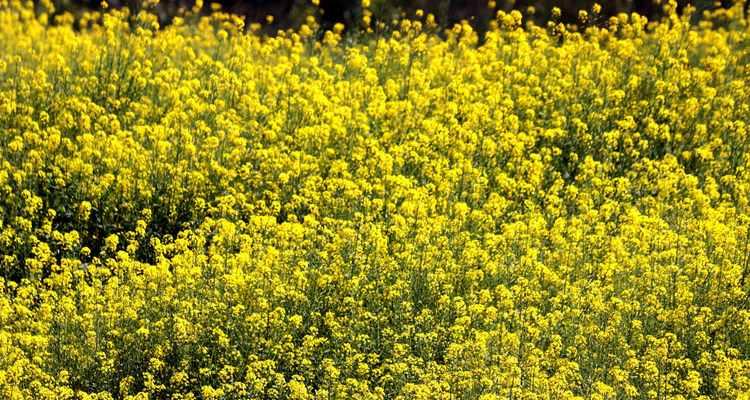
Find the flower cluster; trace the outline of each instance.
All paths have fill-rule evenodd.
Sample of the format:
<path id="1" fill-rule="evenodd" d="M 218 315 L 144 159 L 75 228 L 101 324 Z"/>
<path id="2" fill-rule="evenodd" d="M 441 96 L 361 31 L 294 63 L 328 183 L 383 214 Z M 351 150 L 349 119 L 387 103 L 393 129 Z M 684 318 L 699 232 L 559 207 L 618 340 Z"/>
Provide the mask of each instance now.
<path id="1" fill-rule="evenodd" d="M 747 399 L 750 393 L 750 31 L 740 6 L 715 12 L 693 25 L 689 7 L 678 15 L 670 1 L 664 21 L 650 22 L 634 13 L 583 28 L 525 23 L 519 12 L 499 13 L 482 43 L 468 23 L 437 33 L 431 14 L 400 21 L 391 29 L 374 27 L 358 36 L 343 36 L 340 26 L 317 36 L 315 21 L 271 37 L 260 36 L 228 14 L 177 17 L 169 27 L 159 28 L 154 14 L 112 10 L 74 16 L 39 12 L 52 4 L 1 0 L 0 5 L 0 399 L 506 399 Z"/>

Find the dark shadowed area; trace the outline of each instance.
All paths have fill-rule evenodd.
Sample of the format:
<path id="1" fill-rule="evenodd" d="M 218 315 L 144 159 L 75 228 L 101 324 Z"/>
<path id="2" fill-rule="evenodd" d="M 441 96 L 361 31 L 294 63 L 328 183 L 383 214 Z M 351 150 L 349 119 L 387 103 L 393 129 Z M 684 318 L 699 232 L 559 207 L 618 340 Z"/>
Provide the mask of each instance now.
<path id="1" fill-rule="evenodd" d="M 463 20 L 470 21 L 480 32 L 484 31 L 497 11 L 520 10 L 526 18 L 539 22 L 549 21 L 554 7 L 561 9 L 561 22 L 576 23 L 579 10 L 590 10 L 597 1 L 591 0 L 500 0 L 495 1 L 481 0 L 371 0 L 370 5 L 374 20 L 388 21 L 405 16 L 413 16 L 416 10 L 432 13 L 441 25 L 448 26 Z M 316 15 L 324 28 L 329 28 L 339 21 L 348 26 L 354 26 L 362 15 L 361 0 L 320 0 L 317 7 L 309 0 L 218 0 L 213 2 L 205 1 L 202 12 L 209 13 L 212 9 L 212 3 L 220 4 L 222 10 L 245 17 L 246 23 L 263 22 L 265 32 L 271 33 L 300 24 L 307 15 Z M 657 20 L 663 13 L 662 4 L 667 0 L 602 0 L 598 21 L 605 21 L 608 17 L 623 13 L 636 13 Z M 196 0 L 161 0 L 158 7 L 161 22 L 167 24 L 182 10 L 193 8 Z M 743 2 L 746 11 L 750 0 L 678 0 L 678 9 L 682 9 L 690 3 L 700 11 L 732 6 L 735 1 Z M 100 0 L 55 0 L 57 12 L 71 11 L 75 12 L 86 9 L 100 9 Z M 110 7 L 127 7 L 134 11 L 138 11 L 143 0 L 113 0 L 109 2 Z M 268 16 L 273 16 L 273 23 L 266 23 Z"/>

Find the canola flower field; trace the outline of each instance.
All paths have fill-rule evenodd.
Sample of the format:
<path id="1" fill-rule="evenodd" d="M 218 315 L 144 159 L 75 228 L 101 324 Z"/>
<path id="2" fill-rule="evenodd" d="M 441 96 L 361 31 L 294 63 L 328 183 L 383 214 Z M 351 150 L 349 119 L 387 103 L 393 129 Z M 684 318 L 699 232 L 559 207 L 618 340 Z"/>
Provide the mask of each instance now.
<path id="1" fill-rule="evenodd" d="M 709 13 L 697 25 L 668 2 L 666 18 L 652 23 L 637 15 L 621 15 L 583 29 L 525 24 L 519 12 L 500 13 L 481 45 L 468 23 L 438 35 L 432 15 L 418 15 L 387 31 L 345 36 L 339 26 L 317 37 L 315 21 L 270 38 L 243 29 L 241 20 L 219 12 L 204 18 L 191 13 L 160 29 L 153 14 L 111 11 L 54 17 L 15 0 L 0 3 L 0 399 L 172 399 L 749 399 L 750 391 L 750 28 L 740 6 Z M 594 20 L 597 9 L 580 15 Z"/>

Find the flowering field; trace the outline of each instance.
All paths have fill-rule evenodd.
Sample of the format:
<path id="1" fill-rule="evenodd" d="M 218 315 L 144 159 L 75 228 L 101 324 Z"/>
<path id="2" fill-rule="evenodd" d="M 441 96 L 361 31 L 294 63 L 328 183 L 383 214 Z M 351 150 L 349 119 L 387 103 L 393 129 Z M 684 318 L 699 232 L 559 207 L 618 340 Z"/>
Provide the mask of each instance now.
<path id="1" fill-rule="evenodd" d="M 519 12 L 499 13 L 482 46 L 468 24 L 438 35 L 432 17 L 420 14 L 389 29 L 349 36 L 337 28 L 317 37 L 315 21 L 271 38 L 243 31 L 240 20 L 220 13 L 202 19 L 191 13 L 160 30 L 152 14 L 117 11 L 51 18 L 13 0 L 0 1 L 0 399 L 749 399 L 750 390 L 750 29 L 740 7 L 715 12 L 694 25 L 667 5 L 667 18 L 656 24 L 625 14 L 594 25 L 596 11 L 580 14 L 586 29 L 524 24 Z"/>

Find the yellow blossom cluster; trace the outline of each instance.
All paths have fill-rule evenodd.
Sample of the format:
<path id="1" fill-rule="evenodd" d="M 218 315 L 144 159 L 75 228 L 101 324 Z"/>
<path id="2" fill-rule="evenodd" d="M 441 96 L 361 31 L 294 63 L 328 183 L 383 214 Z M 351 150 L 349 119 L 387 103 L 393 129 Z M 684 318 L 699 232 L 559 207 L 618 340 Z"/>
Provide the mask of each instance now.
<path id="1" fill-rule="evenodd" d="M 750 387 L 750 30 L 739 6 L 706 14 L 695 24 L 688 8 L 679 16 L 668 2 L 666 18 L 658 22 L 623 14 L 587 27 L 534 26 L 516 12 L 498 14 L 482 43 L 467 23 L 436 33 L 431 14 L 400 21 L 393 28 L 344 37 L 340 26 L 317 36 L 315 21 L 268 38 L 245 30 L 240 19 L 218 12 L 205 18 L 189 13 L 160 28 L 153 14 L 113 10 L 72 15 L 49 13 L 50 2 L 0 0 L 0 398 L 81 400 L 362 399 L 749 399 Z"/>

